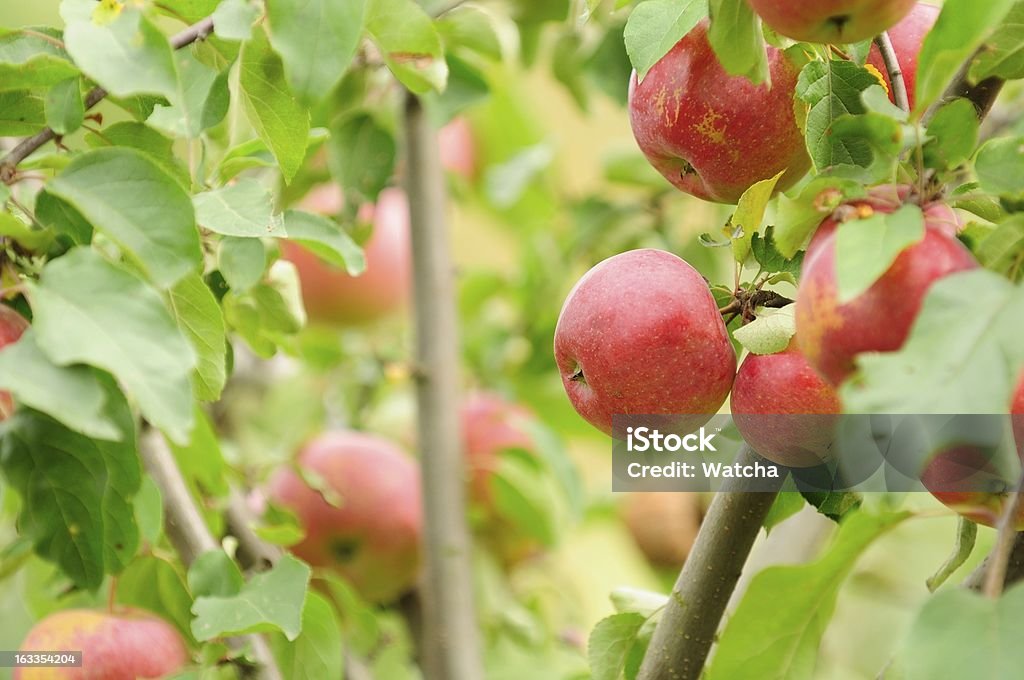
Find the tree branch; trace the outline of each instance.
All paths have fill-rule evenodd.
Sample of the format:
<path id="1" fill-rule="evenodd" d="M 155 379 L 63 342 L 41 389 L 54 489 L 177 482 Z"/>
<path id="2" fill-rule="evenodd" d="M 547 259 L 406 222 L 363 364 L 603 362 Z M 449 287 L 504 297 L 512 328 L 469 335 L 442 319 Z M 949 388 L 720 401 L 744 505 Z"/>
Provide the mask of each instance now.
<path id="1" fill-rule="evenodd" d="M 150 427 L 140 437 L 140 453 L 143 463 L 161 491 L 165 516 L 165 529 L 180 558 L 187 568 L 201 553 L 221 548 L 201 516 L 176 463 L 161 434 Z M 239 665 L 243 675 L 261 680 L 281 680 L 281 675 L 266 640 L 261 635 L 251 634 L 232 641 L 236 648 L 248 646 L 257 662 L 258 666 Z"/>
<path id="2" fill-rule="evenodd" d="M 691 552 L 680 573 L 668 602 L 659 619 L 638 676 L 638 680 L 697 680 L 701 675 L 708 655 L 715 639 L 719 624 L 762 524 L 782 485 L 785 475 L 781 475 L 775 491 L 749 491 L 749 482 L 741 478 L 729 479 L 714 497 Z M 762 460 L 749 446 L 744 445 L 735 461 L 743 466 Z"/>
<path id="3" fill-rule="evenodd" d="M 51 128 L 46 128 L 40 132 L 23 140 L 0 160 L 0 183 L 9 184 L 15 179 L 17 166 L 26 158 L 47 143 L 59 137 Z M 171 47 L 176 50 L 206 38 L 213 30 L 213 17 L 207 17 L 170 38 Z M 90 90 L 85 99 L 85 110 L 89 110 L 107 96 L 107 92 L 102 88 L 97 86 Z"/>
<path id="4" fill-rule="evenodd" d="M 1006 558 L 1006 565 L 1003 578 L 1003 588 L 1024 579 L 1024 532 L 1020 532 L 1015 535 Z M 962 586 L 979 592 L 983 590 L 995 553 L 993 551 L 963 582 Z"/>
<path id="5" fill-rule="evenodd" d="M 910 108 L 909 99 L 905 81 L 899 61 L 888 32 L 884 31 L 874 38 L 874 42 L 880 53 L 886 68 L 895 103 L 903 110 L 909 112 Z"/>
<path id="6" fill-rule="evenodd" d="M 950 84 L 939 99 L 925 113 L 922 119 L 922 124 L 927 124 L 935 114 L 941 106 L 957 98 L 965 98 L 973 104 L 977 113 L 979 120 L 983 120 L 991 109 L 1003 87 L 1005 81 L 996 77 L 987 78 L 975 84 L 971 83 L 969 77 L 970 67 L 977 55 L 987 48 L 983 44 L 963 63 Z"/>
<path id="7" fill-rule="evenodd" d="M 462 447 L 459 424 L 459 340 L 453 274 L 445 212 L 445 176 L 440 165 L 436 135 L 417 96 L 408 93 L 404 113 L 407 159 L 407 192 L 410 200 L 413 261 L 417 378 L 418 434 L 422 464 L 422 482 L 425 517 L 425 579 L 422 589 L 424 604 L 423 651 L 425 675 L 429 680 L 480 680 L 483 674 L 472 589 L 471 544 L 465 517 L 465 494 Z"/>

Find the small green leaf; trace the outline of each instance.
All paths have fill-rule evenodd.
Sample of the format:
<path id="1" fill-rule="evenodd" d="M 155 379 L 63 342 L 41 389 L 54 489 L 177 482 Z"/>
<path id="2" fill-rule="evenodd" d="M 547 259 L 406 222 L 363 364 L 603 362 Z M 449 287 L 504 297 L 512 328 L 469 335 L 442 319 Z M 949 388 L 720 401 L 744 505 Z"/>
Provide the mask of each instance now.
<path id="1" fill-rule="evenodd" d="M 197 485 L 201 491 L 218 496 L 227 495 L 228 489 L 225 474 L 226 466 L 218 438 L 208 417 L 200 406 L 196 405 L 194 410 L 195 414 L 195 425 L 186 444 L 180 445 L 170 442 L 170 446 L 177 462 L 186 480 Z"/>
<path id="2" fill-rule="evenodd" d="M 864 195 L 864 188 L 858 182 L 825 176 L 812 179 L 794 199 L 782 194 L 778 200 L 775 235 L 777 248 L 783 257 L 794 257 L 814 231 L 844 200 Z"/>
<path id="3" fill-rule="evenodd" d="M 253 632 L 280 630 L 289 641 L 295 641 L 302 629 L 302 614 L 311 572 L 308 566 L 289 555 L 284 555 L 270 571 L 258 574 L 242 587 L 237 594 L 230 596 L 201 596 L 196 599 L 192 609 L 195 617 L 191 625 L 192 631 L 197 640 L 205 642 L 218 637 Z"/>
<path id="4" fill-rule="evenodd" d="M 1017 214 L 998 224 L 995 229 L 982 240 L 975 250 L 980 262 L 987 268 L 1000 273 L 1009 274 L 1017 266 L 1018 277 L 1024 273 L 1019 265 L 1024 257 L 1024 215 Z"/>
<path id="5" fill-rule="evenodd" d="M 796 89 L 796 96 L 809 106 L 805 132 L 808 150 L 816 168 L 820 170 L 839 165 L 851 165 L 867 167 L 872 159 L 870 148 L 865 141 L 852 138 L 833 140 L 831 130 L 833 122 L 841 116 L 848 114 L 860 114 L 866 111 L 860 94 L 869 88 L 878 85 L 878 79 L 864 68 L 845 60 L 811 61 L 801 70 Z"/>
<path id="6" fill-rule="evenodd" d="M 30 291 L 34 320 L 33 325 L 40 348 L 58 365 L 85 363 L 110 371 L 137 402 L 145 417 L 178 441 L 187 441 L 187 434 L 192 426 L 192 390 L 187 379 L 196 365 L 194 352 L 167 311 L 158 293 L 126 270 L 103 260 L 96 252 L 86 248 L 76 248 L 65 255 L 49 262 Z"/>
<path id="7" fill-rule="evenodd" d="M 170 286 L 188 273 L 197 269 L 201 258 L 199 239 L 190 198 L 183 187 L 159 165 L 144 153 L 129 148 L 105 148 L 87 152 L 75 158 L 67 168 L 47 184 L 47 191 L 69 203 L 98 230 L 107 234 L 141 264 L 157 285 Z"/>
<path id="8" fill-rule="evenodd" d="M 309 127 L 309 111 L 301 105 L 286 84 L 283 65 L 280 58 L 272 50 L 264 31 L 256 30 L 252 39 L 245 42 L 241 52 L 240 76 L 241 94 L 249 120 L 260 138 L 274 154 L 286 182 L 290 182 L 297 172 L 305 156 Z"/>
<path id="9" fill-rule="evenodd" d="M 1024 4 L 1016 1 L 1007 15 L 985 42 L 985 49 L 976 56 L 970 70 L 970 81 L 976 83 L 990 77 L 997 77 L 1007 80 L 1024 78 L 1024 35 L 1021 31 L 1021 27 L 1024 23 Z"/>
<path id="10" fill-rule="evenodd" d="M 869 288 L 889 269 L 900 253 L 923 238 L 925 234 L 924 218 L 919 206 L 905 205 L 894 213 L 888 214 L 877 213 L 865 219 L 845 221 L 839 225 L 836 236 L 836 272 L 839 302 L 844 304 L 854 299 Z"/>
<path id="11" fill-rule="evenodd" d="M 197 194 L 192 199 L 198 223 L 202 226 L 222 235 L 240 237 L 254 237 L 281 236 L 280 225 L 275 223 L 272 218 L 273 206 L 271 193 L 254 179 L 242 179 L 229 186 Z"/>
<path id="12" fill-rule="evenodd" d="M 216 125 L 222 121 L 229 108 L 228 70 L 217 71 L 202 63 L 189 50 L 178 50 L 174 56 L 177 71 L 176 94 L 169 106 L 157 104 L 146 122 L 151 125 L 167 132 L 172 135 L 196 138 L 204 131 Z"/>
<path id="13" fill-rule="evenodd" d="M 494 17 L 477 6 L 463 5 L 448 11 L 434 22 L 448 50 L 455 48 L 470 50 L 492 60 L 499 60 L 502 56 L 502 46 L 496 30 Z"/>
<path id="14" fill-rule="evenodd" d="M 171 48 L 165 36 L 147 19 L 139 8 L 129 5 L 121 8 L 116 18 L 108 23 L 98 24 L 91 19 L 70 22 L 65 29 L 64 38 L 67 50 L 85 73 L 115 97 L 127 97 L 139 94 L 161 95 L 173 100 L 177 93 L 177 77 Z"/>
<path id="15" fill-rule="evenodd" d="M 287 210 L 283 217 L 284 230 L 288 238 L 296 241 L 332 265 L 343 268 L 350 276 L 359 276 L 365 271 L 366 263 L 363 251 L 339 225 L 323 216 L 298 210 Z"/>
<path id="16" fill-rule="evenodd" d="M 342 119 L 333 126 L 328 149 L 332 175 L 339 180 L 347 195 L 352 195 L 355 200 L 374 201 L 381 190 L 386 187 L 394 172 L 397 148 L 393 135 L 370 115 L 365 113 L 359 113 Z"/>
<path id="17" fill-rule="evenodd" d="M 587 647 L 587 654 L 593 680 L 619 680 L 623 672 L 630 651 L 637 641 L 637 636 L 647 617 L 637 613 L 620 613 L 605 618 L 598 622 L 590 634 Z"/>
<path id="18" fill-rule="evenodd" d="M 46 27 L 33 27 L 29 29 L 0 29 L 0 90 L 17 90 L 49 87 L 78 75 L 78 71 L 61 45 L 61 35 L 59 31 Z"/>
<path id="19" fill-rule="evenodd" d="M 241 592 L 245 585 L 243 576 L 237 564 L 221 549 L 206 551 L 199 555 L 188 569 L 188 585 L 190 590 L 195 597 L 210 597 L 229 598 L 237 595 Z"/>
<path id="20" fill-rule="evenodd" d="M 227 343 L 225 323 L 221 309 L 212 292 L 199 275 L 190 275 L 177 283 L 168 293 L 168 300 L 171 311 L 178 325 L 190 342 L 197 356 L 197 364 L 192 377 L 192 382 L 197 399 L 204 401 L 215 401 L 219 399 L 227 378 L 226 356 L 227 352 Z"/>
<path id="21" fill-rule="evenodd" d="M 1015 137 L 998 137 L 987 142 L 979 149 L 975 159 L 975 171 L 981 187 L 984 191 L 1017 200 L 1024 197 L 1024 136 Z"/>
<path id="22" fill-rule="evenodd" d="M 965 162 L 972 154 L 978 141 L 979 123 L 976 110 L 971 102 L 963 98 L 957 98 L 939 108 L 928 124 L 926 134 L 930 138 L 923 148 L 925 163 L 930 167 L 942 170 L 955 168 Z"/>
<path id="23" fill-rule="evenodd" d="M 260 8 L 249 0 L 222 0 L 213 13 L 214 29 L 216 36 L 224 40 L 241 41 L 248 40 L 252 34 L 252 26 L 260 14 Z"/>
<path id="24" fill-rule="evenodd" d="M 193 600 L 178 569 L 170 562 L 163 558 L 148 555 L 139 557 L 131 562 L 118 579 L 116 594 L 118 603 L 150 611 L 173 623 L 181 633 L 191 639 L 191 634 L 189 626 L 191 617 L 190 610 Z"/>
<path id="25" fill-rule="evenodd" d="M 749 254 L 753 236 L 760 230 L 767 205 L 774 191 L 776 183 L 785 171 L 781 171 L 774 177 L 759 181 L 744 191 L 738 202 L 736 210 L 731 219 L 732 235 L 732 245 L 734 257 L 737 262 L 743 263 Z"/>
<path id="26" fill-rule="evenodd" d="M 971 0 L 947 0 L 943 5 L 939 16 L 934 26 L 927 34 L 918 56 L 917 69 L 915 112 L 923 112 L 937 100 L 962 64 L 971 56 L 993 30 L 999 28 L 1015 0 L 993 0 L 983 3 L 978 3 Z"/>
<path id="27" fill-rule="evenodd" d="M 303 101 L 316 102 L 326 97 L 340 80 L 350 64 L 359 44 L 368 0 L 348 0 L 342 3 L 331 0 L 268 0 L 267 5 L 271 44 L 283 60 L 286 76 L 293 92 Z"/>
<path id="28" fill-rule="evenodd" d="M 779 250 L 775 240 L 775 226 L 768 226 L 762 234 L 754 234 L 751 243 L 751 251 L 756 262 L 760 265 L 764 272 L 775 273 L 787 273 L 795 276 L 799 274 L 803 260 L 803 254 L 799 253 L 790 257 L 784 256 Z"/>
<path id="29" fill-rule="evenodd" d="M 718 59 L 727 72 L 736 76 L 743 76 L 756 84 L 767 82 L 770 77 L 766 48 L 759 19 L 750 7 L 746 0 L 709 0 L 709 13 L 712 21 L 707 35 Z"/>
<path id="30" fill-rule="evenodd" d="M 662 593 L 653 592 L 629 587 L 620 587 L 611 592 L 610 599 L 614 608 L 617 613 L 637 613 L 647 618 L 652 617 L 666 606 L 670 597 Z"/>
<path id="31" fill-rule="evenodd" d="M 283 635 L 274 634 L 270 637 L 271 647 L 284 678 L 340 678 L 344 676 L 343 656 L 345 649 L 345 641 L 342 636 L 341 624 L 334 608 L 328 600 L 316 592 L 309 592 L 302 614 L 302 633 L 292 642 L 288 642 Z"/>
<path id="32" fill-rule="evenodd" d="M 794 315 L 794 305 L 788 305 L 780 309 L 766 309 L 759 313 L 755 320 L 735 330 L 733 334 L 735 339 L 745 348 L 753 354 L 762 355 L 776 353 L 785 350 L 796 331 Z"/>
<path id="33" fill-rule="evenodd" d="M 940 567 L 935 574 L 927 579 L 926 586 L 930 592 L 934 592 L 954 573 L 967 561 L 973 551 L 977 534 L 977 523 L 963 517 L 958 517 L 958 523 L 957 538 L 952 552 L 945 562 Z"/>
<path id="34" fill-rule="evenodd" d="M 770 533 L 773 528 L 797 513 L 805 507 L 806 503 L 805 499 L 799 492 L 793 491 L 782 491 L 778 495 L 772 505 L 763 523 L 766 533 Z"/>
<path id="35" fill-rule="evenodd" d="M 266 268 L 266 251 L 263 243 L 260 239 L 250 238 L 223 237 L 218 246 L 218 268 L 231 289 L 241 292 L 247 291 L 259 282 Z"/>
<path id="36" fill-rule="evenodd" d="M 624 30 L 624 39 L 626 50 L 632 64 L 641 80 L 645 77 L 648 71 L 703 19 L 708 16 L 708 0 L 649 0 L 640 4 L 631 12 Z"/>
<path id="37" fill-rule="evenodd" d="M 0 92 L 0 136 L 27 136 L 35 134 L 46 127 L 44 99 L 37 94 L 27 91 L 11 91 L 9 92 Z"/>
<path id="38" fill-rule="evenodd" d="M 556 493 L 549 482 L 548 477 L 533 458 L 533 454 L 511 450 L 501 454 L 498 466 L 489 480 L 494 495 L 496 512 L 510 522 L 523 534 L 534 538 L 548 546 L 556 544 L 559 534 Z"/>
<path id="39" fill-rule="evenodd" d="M 403 85 L 418 94 L 423 94 L 430 90 L 443 91 L 447 82 L 448 70 L 440 37 L 431 19 L 414 0 L 368 0 L 366 29 L 380 49 L 389 68 Z"/>
<path id="40" fill-rule="evenodd" d="M 52 85 L 45 99 L 45 109 L 47 125 L 59 135 L 65 135 L 75 131 L 81 126 L 84 119 L 84 105 L 78 77 L 76 76 Z"/>

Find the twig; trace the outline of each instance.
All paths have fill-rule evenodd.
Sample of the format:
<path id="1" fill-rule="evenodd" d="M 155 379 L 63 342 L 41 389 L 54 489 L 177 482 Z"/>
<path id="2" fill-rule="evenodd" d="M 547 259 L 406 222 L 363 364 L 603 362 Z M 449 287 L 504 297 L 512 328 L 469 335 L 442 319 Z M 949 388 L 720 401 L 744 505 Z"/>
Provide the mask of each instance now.
<path id="1" fill-rule="evenodd" d="M 941 106 L 957 98 L 965 98 L 973 104 L 977 113 L 979 120 L 984 120 L 998 96 L 1004 84 L 1001 78 L 993 77 L 987 78 L 975 84 L 971 83 L 969 77 L 970 68 L 976 56 L 987 48 L 983 45 L 963 63 L 950 84 L 939 99 L 925 113 L 922 119 L 922 124 L 926 125 L 936 113 Z"/>
<path id="2" fill-rule="evenodd" d="M 1003 588 L 1024 579 L 1024 532 L 1016 534 L 1007 558 L 1003 584 Z M 963 581 L 963 586 L 972 590 L 980 591 L 984 588 L 990 566 L 993 560 L 994 551 Z"/>
<path id="3" fill-rule="evenodd" d="M 1021 503 L 1021 496 L 1024 491 L 1024 473 L 1023 471 L 1013 492 L 1007 500 L 999 519 L 996 545 L 987 560 L 989 562 L 984 583 L 983 591 L 986 596 L 993 599 L 998 598 L 1002 593 L 1005 583 L 1016 532 L 1016 523 L 1018 511 Z"/>
<path id="4" fill-rule="evenodd" d="M 202 553 L 220 548 L 201 515 L 190 493 L 173 456 L 159 432 L 148 428 L 140 437 L 140 455 L 147 470 L 161 491 L 165 516 L 165 531 L 183 563 L 188 566 Z M 248 646 L 258 664 L 255 668 L 244 664 L 240 667 L 241 671 L 251 677 L 261 680 L 281 680 L 281 675 L 266 640 L 260 635 L 252 634 L 238 638 L 236 647 Z"/>
<path id="5" fill-rule="evenodd" d="M 418 430 L 422 464 L 422 482 L 425 516 L 424 638 L 422 642 L 425 676 L 430 680 L 480 680 L 483 676 L 478 629 L 476 625 L 472 583 L 470 538 L 465 515 L 465 491 L 459 420 L 459 343 L 453 272 L 445 213 L 445 183 L 440 165 L 436 134 L 419 99 L 411 93 L 406 98 L 404 117 L 407 158 L 407 191 L 411 208 L 416 348 L 416 364 L 422 368 L 417 380 Z"/>
<path id="6" fill-rule="evenodd" d="M 23 160 L 45 144 L 59 137 L 51 128 L 46 128 L 40 132 L 23 140 L 0 160 L 0 182 L 8 184 L 14 179 L 17 167 Z M 206 38 L 213 30 L 213 17 L 207 17 L 170 38 L 171 47 L 176 50 Z M 90 109 L 108 95 L 103 88 L 96 86 L 88 93 L 85 100 L 85 110 Z"/>
<path id="7" fill-rule="evenodd" d="M 874 38 L 874 42 L 880 53 L 886 68 L 896 105 L 905 111 L 910 112 L 909 99 L 905 81 L 899 60 L 888 33 L 884 31 Z"/>
<path id="8" fill-rule="evenodd" d="M 773 491 L 749 491 L 749 480 L 735 478 L 728 480 L 714 497 L 691 552 L 682 569 L 656 627 L 637 680 L 695 680 L 700 677 L 707 657 L 714 642 L 718 627 L 754 542 L 785 478 L 782 474 Z M 762 460 L 749 446 L 744 445 L 735 461 L 741 465 L 749 465 Z"/>
<path id="9" fill-rule="evenodd" d="M 231 489 L 225 514 L 228 533 L 238 540 L 237 558 L 243 568 L 261 571 L 271 568 L 281 556 L 282 552 L 279 548 L 268 543 L 259 538 L 252 529 L 252 519 L 248 510 L 245 499 L 237 489 Z"/>

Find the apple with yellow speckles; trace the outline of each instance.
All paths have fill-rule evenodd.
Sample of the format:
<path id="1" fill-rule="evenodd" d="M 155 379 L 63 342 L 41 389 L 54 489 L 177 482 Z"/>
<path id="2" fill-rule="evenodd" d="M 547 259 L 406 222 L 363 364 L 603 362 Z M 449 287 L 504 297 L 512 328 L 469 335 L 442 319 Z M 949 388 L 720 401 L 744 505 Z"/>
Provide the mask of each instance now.
<path id="1" fill-rule="evenodd" d="M 634 71 L 629 88 L 629 113 L 634 139 L 651 164 L 677 188 L 702 199 L 735 204 L 746 189 L 783 171 L 776 190 L 784 190 L 801 178 L 810 166 L 803 136 L 794 117 L 793 97 L 799 70 L 780 49 L 767 47 L 771 84 L 755 85 L 745 77 L 729 75 L 718 61 L 707 37 L 707 21 L 700 23 L 655 64 L 641 81 Z"/>

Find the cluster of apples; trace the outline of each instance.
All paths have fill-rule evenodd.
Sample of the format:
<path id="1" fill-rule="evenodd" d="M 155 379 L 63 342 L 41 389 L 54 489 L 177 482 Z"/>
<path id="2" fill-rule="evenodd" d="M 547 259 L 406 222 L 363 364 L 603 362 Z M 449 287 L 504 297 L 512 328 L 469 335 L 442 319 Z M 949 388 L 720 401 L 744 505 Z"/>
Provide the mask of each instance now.
<path id="1" fill-rule="evenodd" d="M 720 409 L 728 397 L 736 425 L 747 442 L 763 456 L 781 465 L 803 467 L 822 463 L 832 443 L 829 417 L 843 410 L 836 388 L 854 373 L 856 358 L 863 353 L 896 351 L 904 344 L 930 287 L 943 277 L 979 266 L 956 236 L 960 224 L 954 211 L 943 202 L 915 195 L 908 186 L 882 186 L 869 189 L 865 197 L 844 204 L 823 220 L 806 250 L 795 309 L 796 333 L 784 351 L 765 355 L 749 354 L 739 367 L 723 319 L 705 279 L 690 265 L 670 252 L 648 249 L 625 252 L 601 262 L 584 275 L 566 297 L 555 332 L 554 353 L 568 397 L 581 416 L 602 431 L 611 435 L 613 414 L 672 415 L 681 430 L 695 430 Z M 794 114 L 794 90 L 799 72 L 782 51 L 768 46 L 771 85 L 754 85 L 745 78 L 730 76 L 718 61 L 708 41 L 706 21 L 682 38 L 640 81 L 634 72 L 629 91 L 630 120 L 636 141 L 650 163 L 680 190 L 705 200 L 733 203 L 754 183 L 782 173 L 776 189 L 783 190 L 802 178 L 810 164 Z M 778 33 L 800 41 L 839 43 L 862 41 L 887 29 L 911 96 L 914 90 L 918 53 L 940 10 L 912 0 L 824 0 L 817 2 L 747 0 L 767 25 Z M 925 218 L 924 238 L 902 251 L 884 274 L 852 301 L 839 300 L 836 264 L 837 226 L 843 222 L 894 212 L 907 202 L 919 205 Z M 964 506 L 1000 507 L 1004 499 L 937 493 L 940 500 L 990 525 L 998 512 L 973 513 Z M 1024 374 L 1008 406 L 1011 413 L 1024 413 Z M 873 46 L 868 61 L 890 86 L 881 56 Z M 949 460 L 938 457 L 928 472 L 940 479 Z"/>

